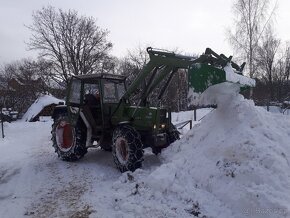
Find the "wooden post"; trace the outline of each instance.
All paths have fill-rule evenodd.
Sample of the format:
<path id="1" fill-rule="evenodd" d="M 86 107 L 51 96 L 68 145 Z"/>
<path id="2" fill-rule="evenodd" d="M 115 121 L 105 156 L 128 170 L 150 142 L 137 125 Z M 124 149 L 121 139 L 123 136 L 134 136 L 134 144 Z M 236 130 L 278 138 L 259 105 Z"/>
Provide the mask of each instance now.
<path id="1" fill-rule="evenodd" d="M 197 116 L 196 111 L 197 111 L 195 106 L 194 108 L 194 121 L 197 121 Z"/>
<path id="2" fill-rule="evenodd" d="M 2 107 L 0 113 L 1 123 L 2 137 L 3 139 L 5 137 L 4 132 L 4 117 L 2 113 Z"/>

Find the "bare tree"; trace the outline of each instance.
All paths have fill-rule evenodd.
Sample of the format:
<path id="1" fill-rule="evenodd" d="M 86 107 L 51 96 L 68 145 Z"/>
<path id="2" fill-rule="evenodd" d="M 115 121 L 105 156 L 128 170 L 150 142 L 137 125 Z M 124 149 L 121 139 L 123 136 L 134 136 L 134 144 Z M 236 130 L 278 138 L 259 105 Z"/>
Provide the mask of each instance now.
<path id="1" fill-rule="evenodd" d="M 233 12 L 235 16 L 234 23 L 235 28 L 232 32 L 231 29 L 228 33 L 230 43 L 233 47 L 238 55 L 243 59 L 247 61 L 250 78 L 251 77 L 255 76 L 256 66 L 255 62 L 257 53 L 257 49 L 263 33 L 269 23 L 276 8 L 277 3 L 269 16 L 268 12 L 270 0 L 235 0 L 233 7 Z"/>
<path id="2" fill-rule="evenodd" d="M 289 81 L 290 77 L 290 47 L 289 43 L 287 43 L 284 55 L 284 70 L 285 74 L 284 72 L 285 80 L 288 81 Z"/>
<path id="3" fill-rule="evenodd" d="M 132 50 L 129 50 L 127 54 L 120 62 L 119 68 L 119 72 L 123 75 L 127 76 L 128 77 L 127 79 L 129 84 L 134 81 L 134 80 L 142 69 L 147 63 L 149 60 L 149 56 L 146 50 L 146 46 L 138 46 L 138 47 Z"/>
<path id="4" fill-rule="evenodd" d="M 150 102 L 151 106 L 155 106 L 162 105 L 170 108 L 175 111 L 183 110 L 187 109 L 187 80 L 186 76 L 187 74 L 185 70 L 178 70 L 171 79 L 171 81 L 168 85 L 167 89 L 165 90 L 161 99 L 159 99 L 159 95 L 163 90 L 164 85 L 166 88 L 167 80 L 170 76 L 169 74 L 150 94 L 147 99 Z M 149 56 L 147 52 L 145 47 L 140 46 L 133 50 L 128 52 L 127 56 L 120 61 L 119 68 L 119 72 L 123 75 L 127 76 L 127 80 L 129 85 L 130 85 L 141 71 L 144 66 L 149 62 Z M 142 94 L 143 89 L 148 86 L 150 79 L 151 81 L 152 71 L 148 76 L 143 82 L 138 89 L 131 100 L 132 100 L 136 103 L 138 103 Z M 156 77 L 162 70 L 162 68 L 156 71 Z"/>
<path id="5" fill-rule="evenodd" d="M 280 77 L 277 73 L 277 56 L 280 44 L 280 40 L 278 39 L 274 36 L 272 28 L 269 27 L 265 32 L 264 36 L 263 34 L 261 45 L 257 47 L 257 52 L 256 61 L 257 65 L 259 68 L 262 79 L 264 80 L 269 88 L 270 99 L 274 101 L 274 79 L 279 79 L 276 77 Z"/>
<path id="6" fill-rule="evenodd" d="M 15 90 L 11 89 L 8 85 L 8 83 L 13 77 L 16 74 L 17 70 L 16 64 L 6 64 L 2 66 L 1 65 L 0 74 L 0 105 L 1 107 L 5 107 L 12 108 L 14 105 L 16 100 L 15 97 Z"/>
<path id="7" fill-rule="evenodd" d="M 274 79 L 276 86 L 276 91 L 277 99 L 280 103 L 281 102 L 286 99 L 289 100 L 290 94 L 290 85 L 289 81 L 290 67 L 290 52 L 289 45 L 286 45 L 286 48 L 282 53 L 281 57 L 278 59 L 277 64 L 276 71 L 275 69 Z"/>
<path id="8" fill-rule="evenodd" d="M 127 86 L 131 85 L 131 83 L 135 80 L 137 76 L 141 71 L 142 69 L 149 60 L 149 56 L 147 52 L 146 51 L 146 46 L 138 46 L 138 47 L 132 50 L 128 51 L 127 55 L 121 59 L 119 61 L 118 66 L 118 70 L 117 70 L 119 74 L 126 76 L 126 80 Z M 139 99 L 140 99 L 142 90 L 146 84 L 146 80 L 139 88 L 138 86 L 138 88 L 131 98 L 132 102 L 133 101 L 136 105 Z"/>
<path id="9" fill-rule="evenodd" d="M 25 112 L 30 105 L 34 101 L 42 94 L 51 93 L 58 97 L 64 97 L 61 89 L 57 89 L 53 87 L 51 77 L 52 64 L 42 59 L 36 61 L 28 59 L 23 59 L 19 61 L 12 62 L 3 66 L 1 70 L 1 78 L 5 84 L 5 94 L 4 98 L 6 107 L 10 107 L 21 112 Z"/>
<path id="10" fill-rule="evenodd" d="M 32 16 L 33 20 L 33 24 L 27 27 L 32 31 L 32 35 L 28 44 L 29 49 L 40 50 L 40 56 L 53 63 L 54 71 L 53 77 L 57 82 L 67 81 L 71 75 L 75 75 L 88 74 L 104 70 L 104 66 L 108 57 L 108 53 L 112 47 L 112 43 L 108 42 L 107 39 L 108 31 L 104 30 L 97 26 L 94 18 L 90 17 L 79 16 L 77 12 L 72 10 L 64 11 L 60 9 L 58 10 L 50 6 L 42 8 L 41 10 L 34 12 Z"/>

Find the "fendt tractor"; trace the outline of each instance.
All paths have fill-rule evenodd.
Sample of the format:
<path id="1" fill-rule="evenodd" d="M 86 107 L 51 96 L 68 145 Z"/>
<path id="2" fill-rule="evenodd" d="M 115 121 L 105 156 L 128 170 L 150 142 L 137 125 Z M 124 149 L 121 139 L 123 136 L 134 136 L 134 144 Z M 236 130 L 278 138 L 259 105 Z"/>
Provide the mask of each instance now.
<path id="1" fill-rule="evenodd" d="M 132 171 L 142 166 L 144 148 L 151 147 L 153 153 L 157 154 L 179 138 L 179 133 L 171 121 L 171 112 L 165 108 L 159 107 L 151 107 L 148 99 L 153 90 L 164 81 L 158 99 L 160 100 L 175 73 L 181 68 L 187 70 L 188 74 L 188 87 L 198 93 L 201 93 L 210 86 L 228 81 L 224 67 L 230 63 L 236 74 L 242 77 L 242 73 L 245 63 L 240 66 L 231 61 L 232 57 L 227 57 L 223 54 L 219 55 L 208 48 L 205 53 L 197 58 L 189 56 L 179 55 L 175 53 L 157 49 L 147 48 L 150 59 L 130 86 L 127 89 L 125 83 L 126 77 L 120 75 L 106 74 L 96 74 L 72 76 L 68 88 L 66 104 L 57 106 L 53 112 L 52 141 L 56 152 L 61 159 L 67 161 L 74 161 L 80 159 L 87 153 L 87 149 L 91 147 L 99 147 L 107 151 L 112 151 L 114 161 L 117 167 L 121 172 Z M 140 93 L 140 99 L 137 105 L 130 104 L 130 98 L 139 88 L 145 80 L 147 83 Z"/>

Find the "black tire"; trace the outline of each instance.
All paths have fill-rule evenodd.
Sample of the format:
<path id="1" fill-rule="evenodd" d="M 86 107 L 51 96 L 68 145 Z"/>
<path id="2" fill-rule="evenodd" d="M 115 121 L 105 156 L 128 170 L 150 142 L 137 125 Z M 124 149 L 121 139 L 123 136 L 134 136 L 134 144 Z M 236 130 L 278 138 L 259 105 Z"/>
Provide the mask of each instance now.
<path id="1" fill-rule="evenodd" d="M 80 119 L 75 126 L 71 125 L 67 115 L 61 115 L 56 118 L 52 126 L 52 136 L 53 146 L 55 149 L 55 151 L 62 160 L 69 161 L 74 161 L 78 160 L 84 156 L 87 152 L 86 143 L 86 130 L 85 126 Z"/>
<path id="2" fill-rule="evenodd" d="M 180 138 L 180 134 L 176 127 L 172 124 L 171 123 L 171 128 L 168 132 L 169 144 L 171 144 L 177 140 L 181 139 Z"/>
<path id="3" fill-rule="evenodd" d="M 101 139 L 100 144 L 101 149 L 108 152 L 112 152 L 112 136 L 111 132 L 107 133 L 109 132 L 104 132 L 103 134 L 103 138 Z"/>
<path id="4" fill-rule="evenodd" d="M 128 125 L 123 125 L 125 126 L 120 126 L 115 129 L 113 135 L 113 141 L 112 152 L 114 160 L 115 163 L 117 167 L 121 172 L 130 171 L 134 171 L 142 166 L 143 156 L 144 151 L 139 133 L 132 127 Z"/>
<path id="5" fill-rule="evenodd" d="M 168 141 L 167 146 L 163 147 L 152 147 L 152 152 L 156 155 L 160 154 L 163 151 L 161 150 L 167 147 L 171 144 L 177 140 L 181 139 L 180 138 L 180 134 L 179 132 L 173 124 L 171 124 L 170 128 L 167 132 L 168 137 Z"/>

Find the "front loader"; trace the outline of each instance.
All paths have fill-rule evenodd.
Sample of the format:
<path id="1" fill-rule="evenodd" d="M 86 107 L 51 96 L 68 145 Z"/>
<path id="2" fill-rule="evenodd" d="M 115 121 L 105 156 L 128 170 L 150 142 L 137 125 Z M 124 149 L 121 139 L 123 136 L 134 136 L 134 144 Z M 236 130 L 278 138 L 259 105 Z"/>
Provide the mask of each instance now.
<path id="1" fill-rule="evenodd" d="M 54 123 L 52 129 L 52 139 L 55 150 L 60 158 L 67 161 L 74 161 L 79 159 L 84 156 L 88 148 L 98 146 L 107 151 L 112 151 L 114 161 L 121 172 L 128 171 L 133 171 L 142 166 L 143 156 L 143 149 L 147 147 L 151 147 L 153 153 L 157 154 L 179 138 L 179 133 L 172 123 L 170 111 L 165 108 L 159 107 L 152 107 L 148 100 L 150 95 L 162 81 L 164 81 L 158 99 L 161 99 L 174 74 L 180 69 L 186 69 L 188 72 L 188 81 L 189 93 L 201 93 L 209 87 L 215 84 L 226 82 L 230 82 L 239 83 L 242 87 L 255 85 L 252 81 L 243 76 L 242 73 L 245 64 L 239 66 L 224 55 L 218 55 L 210 49 L 206 49 L 205 53 L 197 58 L 175 54 L 175 53 L 157 49 L 147 48 L 150 60 L 144 67 L 132 84 L 127 89 L 124 76 L 108 74 L 96 74 L 73 76 L 69 84 L 66 101 L 66 105 L 56 107 L 53 114 Z M 141 90 L 140 97 L 137 105 L 131 104 L 130 98 L 140 87 L 146 81 L 145 87 Z M 233 68 L 232 73 L 225 69 L 229 66 Z M 245 79 L 249 81 L 245 83 Z"/>

